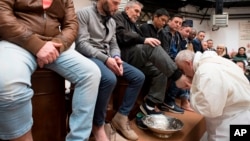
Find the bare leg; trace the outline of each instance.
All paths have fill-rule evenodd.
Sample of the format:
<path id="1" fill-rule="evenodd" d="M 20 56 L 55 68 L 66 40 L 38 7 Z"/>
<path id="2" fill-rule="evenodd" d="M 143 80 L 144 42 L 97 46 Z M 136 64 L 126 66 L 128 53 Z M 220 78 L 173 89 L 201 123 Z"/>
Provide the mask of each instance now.
<path id="1" fill-rule="evenodd" d="M 22 136 L 15 139 L 9 141 L 33 141 L 31 130 L 29 131 Z"/>
<path id="2" fill-rule="evenodd" d="M 92 132 L 94 136 L 96 141 L 109 141 L 109 140 L 106 134 L 104 129 L 104 125 L 100 126 L 93 125 Z"/>

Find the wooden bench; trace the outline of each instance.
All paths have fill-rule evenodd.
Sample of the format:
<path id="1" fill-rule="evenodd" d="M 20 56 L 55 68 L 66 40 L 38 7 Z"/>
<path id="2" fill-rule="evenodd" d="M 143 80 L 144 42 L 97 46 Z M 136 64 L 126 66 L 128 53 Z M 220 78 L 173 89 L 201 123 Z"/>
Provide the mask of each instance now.
<path id="1" fill-rule="evenodd" d="M 37 69 L 33 75 L 31 80 L 32 84 L 32 87 L 34 91 L 34 95 L 32 99 L 33 111 L 34 124 L 32 128 L 32 132 L 34 141 L 61 141 L 65 140 L 66 132 L 66 119 L 65 88 L 65 81 L 63 77 L 52 71 L 45 69 Z"/>
<path id="2" fill-rule="evenodd" d="M 70 114 L 71 106 L 71 102 L 65 101 L 65 80 L 60 76 L 56 73 L 52 71 L 44 69 L 38 69 L 32 76 L 32 87 L 34 91 L 34 96 L 32 99 L 34 124 L 32 129 L 34 141 L 64 141 L 68 129 L 66 124 L 67 120 L 67 113 Z M 180 119 L 184 122 L 184 127 L 182 131 L 175 134 L 167 140 L 172 141 L 198 141 L 201 137 L 205 131 L 205 123 L 204 119 L 201 115 L 187 111 L 186 110 L 184 114 L 175 114 L 166 112 L 166 114 L 172 116 L 176 117 Z M 122 101 L 124 94 L 125 90 L 128 85 L 127 81 L 122 78 L 118 77 L 118 82 L 116 87 L 111 97 L 107 110 L 107 115 L 106 120 L 110 121 L 118 109 Z M 143 100 L 144 96 L 147 91 L 148 86 L 146 84 L 142 89 L 140 94 L 129 116 L 132 121 L 132 127 L 136 132 L 139 136 L 139 141 L 157 141 L 163 140 L 158 138 L 146 131 L 137 128 L 133 119 L 138 111 L 139 111 L 139 107 Z M 73 94 L 74 86 L 71 86 L 71 95 Z"/>

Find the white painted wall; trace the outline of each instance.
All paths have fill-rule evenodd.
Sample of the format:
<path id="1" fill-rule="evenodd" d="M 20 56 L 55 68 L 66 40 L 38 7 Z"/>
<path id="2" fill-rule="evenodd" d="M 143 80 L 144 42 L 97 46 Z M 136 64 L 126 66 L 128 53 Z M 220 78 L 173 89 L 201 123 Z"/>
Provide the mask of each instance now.
<path id="1" fill-rule="evenodd" d="M 219 44 L 225 44 L 227 47 L 229 52 L 233 51 L 231 50 L 236 50 L 241 46 L 239 42 L 239 22 L 244 21 L 248 21 L 246 20 L 229 20 L 229 22 L 228 27 L 223 27 L 216 31 L 212 31 L 212 28 L 210 22 L 211 22 L 210 20 L 206 20 L 202 21 L 202 24 L 200 24 L 201 20 L 197 19 L 193 19 L 194 25 L 194 27 L 197 31 L 202 30 L 206 32 L 206 35 L 205 40 L 209 39 L 210 37 L 214 42 L 214 47 Z"/>
<path id="2" fill-rule="evenodd" d="M 73 0 L 76 11 L 83 7 L 90 5 L 91 5 L 92 1 L 88 0 Z"/>

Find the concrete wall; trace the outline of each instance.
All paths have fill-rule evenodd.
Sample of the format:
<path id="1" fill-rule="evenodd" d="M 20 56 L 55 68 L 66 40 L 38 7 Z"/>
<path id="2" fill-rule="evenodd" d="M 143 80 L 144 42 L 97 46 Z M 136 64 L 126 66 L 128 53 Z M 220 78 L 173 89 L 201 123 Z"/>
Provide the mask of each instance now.
<path id="1" fill-rule="evenodd" d="M 244 31 L 244 33 L 240 30 L 240 24 L 245 23 L 249 23 L 249 27 L 250 25 L 250 19 L 244 18 L 229 19 L 228 22 L 228 27 L 222 27 L 218 29 L 220 30 L 214 31 L 212 29 L 212 21 L 209 19 L 204 20 L 196 18 L 192 18 L 187 16 L 184 18 L 188 19 L 192 19 L 194 24 L 194 28 L 198 29 L 197 30 L 197 31 L 202 30 L 206 32 L 206 35 L 205 40 L 209 39 L 209 38 L 213 39 L 214 43 L 214 47 L 215 47 L 219 44 L 225 44 L 227 47 L 229 52 L 236 51 L 237 51 L 240 46 L 248 47 L 247 46 L 247 44 L 250 44 L 250 27 L 248 31 Z M 209 9 L 206 14 L 206 9 L 200 10 L 198 10 L 194 7 L 188 6 L 181 9 L 181 10 L 185 12 L 198 13 L 202 15 L 210 15 L 214 13 L 214 9 Z M 230 18 L 230 14 L 249 14 L 249 7 L 242 7 L 240 8 L 229 8 L 223 9 L 223 12 L 227 12 Z M 245 39 L 247 40 L 242 40 L 240 36 L 246 33 L 249 38 Z"/>
<path id="2" fill-rule="evenodd" d="M 86 6 L 90 5 L 91 3 L 91 1 L 89 0 L 73 0 L 74 4 L 76 10 L 78 10 L 83 7 Z"/>

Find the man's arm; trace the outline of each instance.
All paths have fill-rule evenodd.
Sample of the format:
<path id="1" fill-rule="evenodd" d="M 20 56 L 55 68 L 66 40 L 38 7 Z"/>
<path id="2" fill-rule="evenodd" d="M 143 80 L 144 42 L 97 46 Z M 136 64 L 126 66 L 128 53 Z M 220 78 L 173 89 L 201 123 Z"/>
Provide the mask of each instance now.
<path id="1" fill-rule="evenodd" d="M 91 18 L 87 10 L 88 9 L 82 9 L 82 10 L 77 12 L 77 16 L 79 24 L 79 30 L 78 35 L 76 41 L 76 50 L 80 52 L 82 54 L 88 57 L 93 57 L 102 60 L 104 63 L 108 58 L 108 56 L 96 48 L 92 46 L 92 44 L 90 42 L 91 38 L 90 40 L 89 26 L 91 26 L 88 24 L 93 24 L 95 23 L 90 23 L 90 18 Z"/>
<path id="2" fill-rule="evenodd" d="M 17 44 L 22 47 L 31 52 L 35 55 L 46 42 L 41 40 L 38 36 L 28 29 L 22 24 L 18 21 L 14 14 L 14 5 L 16 1 L 17 0 L 1 0 L 0 3 L 0 33 L 1 39 L 6 40 L 13 43 Z M 36 46 L 32 46 L 31 42 L 33 42 L 37 45 Z"/>
<path id="3" fill-rule="evenodd" d="M 119 47 L 117 43 L 116 36 L 114 32 L 114 35 L 111 40 L 109 46 L 110 44 L 110 51 L 111 57 L 119 56 L 120 58 L 121 55 Z"/>
<path id="4" fill-rule="evenodd" d="M 64 46 L 61 46 L 59 49 L 60 52 L 67 50 L 72 44 L 75 40 L 78 32 L 78 24 L 76 15 L 74 5 L 72 0 L 67 0 L 66 3 L 65 13 L 63 21 L 61 23 L 61 30 L 60 34 L 59 34 L 52 39 L 52 42 L 60 43 Z"/>

